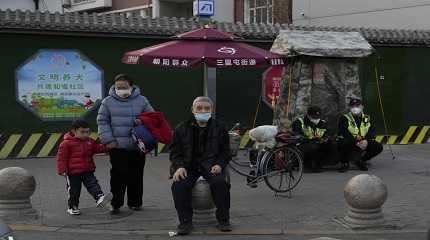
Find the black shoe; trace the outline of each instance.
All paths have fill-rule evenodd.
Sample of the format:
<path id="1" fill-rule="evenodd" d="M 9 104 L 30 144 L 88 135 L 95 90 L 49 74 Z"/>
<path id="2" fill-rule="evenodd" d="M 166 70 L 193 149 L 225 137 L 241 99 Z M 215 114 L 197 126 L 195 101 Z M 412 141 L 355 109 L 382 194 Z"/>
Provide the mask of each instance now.
<path id="1" fill-rule="evenodd" d="M 110 211 L 110 215 L 119 215 L 121 212 L 119 208 L 114 208 Z"/>
<path id="2" fill-rule="evenodd" d="M 338 172 L 343 173 L 348 171 L 349 169 L 349 163 L 341 163 L 341 166 L 338 170 Z"/>
<path id="3" fill-rule="evenodd" d="M 133 211 L 142 211 L 143 210 L 141 206 L 133 207 L 129 206 L 129 209 Z"/>
<path id="4" fill-rule="evenodd" d="M 193 228 L 193 225 L 190 223 L 182 223 L 178 225 L 177 230 L 177 234 L 180 235 L 189 235 L 191 232 Z"/>
<path id="5" fill-rule="evenodd" d="M 358 167 L 360 171 L 368 171 L 368 167 L 367 167 L 365 162 L 359 161 L 361 162 L 356 162 L 356 166 Z"/>
<path id="6" fill-rule="evenodd" d="M 219 223 L 217 226 L 218 229 L 222 232 L 231 232 L 232 230 L 232 228 L 229 222 L 222 222 L 224 223 Z"/>

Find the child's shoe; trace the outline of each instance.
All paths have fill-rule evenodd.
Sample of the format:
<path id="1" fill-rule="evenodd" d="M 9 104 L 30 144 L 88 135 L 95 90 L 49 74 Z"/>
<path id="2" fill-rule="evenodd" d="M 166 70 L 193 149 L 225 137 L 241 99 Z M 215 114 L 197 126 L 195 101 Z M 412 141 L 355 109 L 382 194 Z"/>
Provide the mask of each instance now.
<path id="1" fill-rule="evenodd" d="M 96 204 L 97 207 L 108 208 L 111 200 L 112 200 L 112 193 L 109 193 L 105 195 L 103 194 L 101 195 L 97 201 Z"/>
<path id="2" fill-rule="evenodd" d="M 71 215 L 80 215 L 81 213 L 79 209 L 80 208 L 74 207 L 70 208 L 67 210 L 67 214 L 68 213 Z"/>

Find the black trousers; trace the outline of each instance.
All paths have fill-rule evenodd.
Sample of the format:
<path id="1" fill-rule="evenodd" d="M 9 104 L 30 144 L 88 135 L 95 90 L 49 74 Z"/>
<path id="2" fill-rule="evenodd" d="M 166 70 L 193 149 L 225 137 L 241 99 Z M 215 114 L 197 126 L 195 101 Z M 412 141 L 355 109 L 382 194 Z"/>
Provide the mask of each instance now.
<path id="1" fill-rule="evenodd" d="M 306 142 L 299 145 L 299 148 L 303 155 L 304 159 L 304 165 L 306 169 L 313 170 L 319 170 L 322 166 L 336 164 L 338 161 L 338 154 L 337 147 L 335 141 L 330 141 L 321 143 L 314 141 Z"/>
<path id="2" fill-rule="evenodd" d="M 371 159 L 379 154 L 383 151 L 383 147 L 381 143 L 374 141 L 376 140 L 368 140 L 368 144 L 367 149 L 363 151 L 362 149 L 355 145 L 355 143 L 350 141 L 340 140 L 339 143 L 339 150 L 341 154 L 341 158 L 340 158 L 342 162 L 350 162 L 357 163 L 370 160 Z"/>
<path id="3" fill-rule="evenodd" d="M 97 179 L 94 174 L 94 172 L 86 172 L 79 174 L 66 176 L 67 187 L 69 195 L 68 204 L 69 208 L 79 207 L 79 200 L 81 192 L 82 184 L 86 187 L 87 190 L 92 196 L 96 201 L 103 195 L 103 193 Z"/>
<path id="4" fill-rule="evenodd" d="M 138 207 L 142 206 L 143 190 L 143 178 L 145 162 L 145 156 L 136 150 L 116 149 L 112 149 L 109 153 L 112 167 L 110 171 L 111 178 L 110 181 L 111 190 L 113 197 L 111 204 L 113 208 L 117 209 L 123 206 L 125 194 L 127 191 L 127 205 L 130 207 Z"/>
<path id="5" fill-rule="evenodd" d="M 184 179 L 177 182 L 173 182 L 171 189 L 175 206 L 178 216 L 180 223 L 192 223 L 193 212 L 192 203 L 192 189 L 194 185 L 200 176 L 203 176 L 209 183 L 213 200 L 217 209 L 216 212 L 216 217 L 219 223 L 228 222 L 230 217 L 229 213 L 230 207 L 230 183 L 226 182 L 226 177 L 224 171 L 218 175 L 214 175 L 210 172 L 204 171 L 200 173 L 196 171 L 187 171 L 188 177 Z"/>

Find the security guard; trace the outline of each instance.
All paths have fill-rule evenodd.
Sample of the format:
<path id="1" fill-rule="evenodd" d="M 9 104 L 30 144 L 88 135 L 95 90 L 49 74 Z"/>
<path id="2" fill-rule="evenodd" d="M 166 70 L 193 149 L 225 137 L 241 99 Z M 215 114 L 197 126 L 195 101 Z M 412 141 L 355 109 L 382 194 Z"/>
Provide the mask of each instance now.
<path id="1" fill-rule="evenodd" d="M 304 157 L 304 161 L 305 171 L 310 172 L 321 172 L 323 164 L 328 161 L 328 157 L 332 157 L 336 151 L 336 147 L 335 142 L 329 139 L 327 130 L 327 125 L 325 121 L 321 119 L 321 108 L 314 106 L 310 106 L 307 111 L 307 115 L 305 117 L 296 119 L 293 123 L 292 130 L 295 134 L 300 135 L 304 138 L 304 142 L 299 145 L 299 148 L 302 153 Z"/>
<path id="2" fill-rule="evenodd" d="M 368 169 L 366 162 L 377 155 L 382 152 L 383 148 L 381 144 L 375 141 L 375 131 L 373 126 L 371 123 L 369 115 L 363 114 L 363 105 L 361 99 L 352 98 L 349 103 L 350 111 L 342 116 L 339 121 L 338 131 L 338 138 L 339 149 L 342 155 L 341 159 L 342 161 L 342 165 L 339 171 L 344 172 L 349 169 L 349 162 L 355 163 L 360 170 L 367 171 Z"/>

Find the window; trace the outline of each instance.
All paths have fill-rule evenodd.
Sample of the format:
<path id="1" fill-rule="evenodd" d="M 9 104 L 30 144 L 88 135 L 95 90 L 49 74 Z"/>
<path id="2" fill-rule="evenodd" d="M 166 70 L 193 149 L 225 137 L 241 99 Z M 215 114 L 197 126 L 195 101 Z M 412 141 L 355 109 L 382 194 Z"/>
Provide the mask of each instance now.
<path id="1" fill-rule="evenodd" d="M 152 7 L 148 7 L 144 8 L 135 10 L 126 11 L 125 13 L 127 18 L 132 17 L 137 17 L 139 16 L 144 18 L 148 17 L 152 17 Z"/>
<path id="2" fill-rule="evenodd" d="M 273 0 L 246 0 L 245 3 L 245 22 L 248 23 L 273 23 Z"/>

